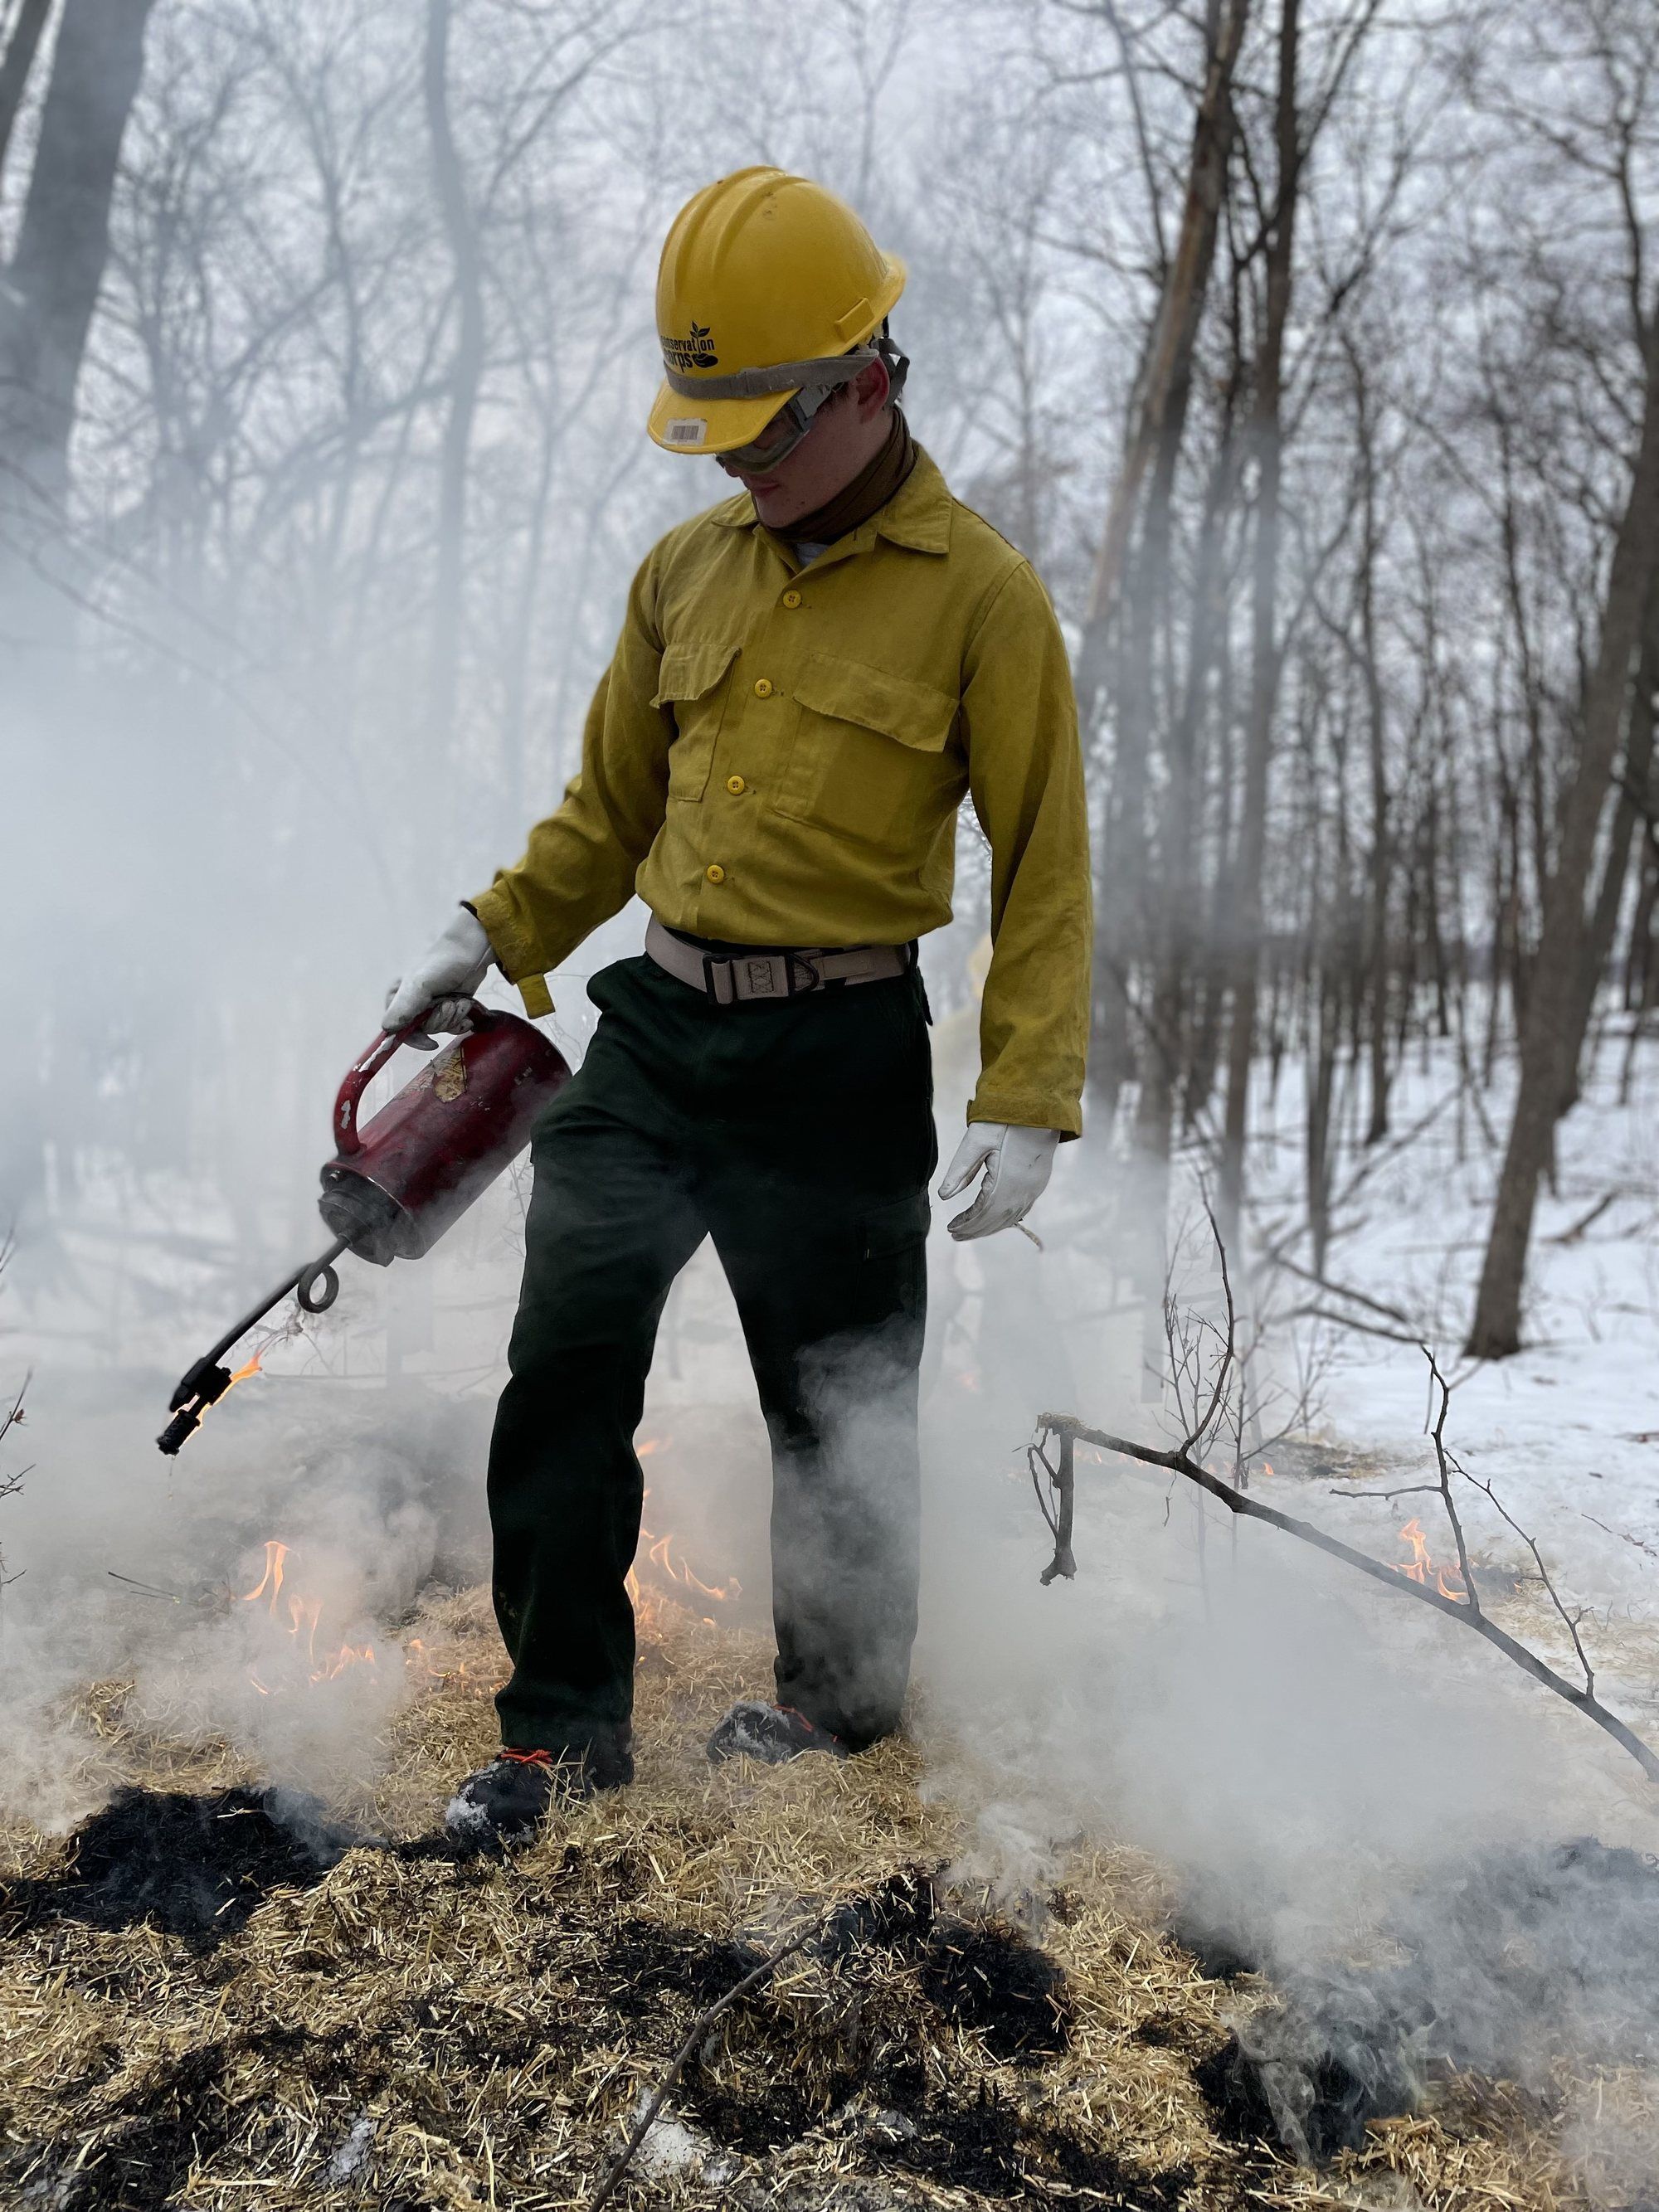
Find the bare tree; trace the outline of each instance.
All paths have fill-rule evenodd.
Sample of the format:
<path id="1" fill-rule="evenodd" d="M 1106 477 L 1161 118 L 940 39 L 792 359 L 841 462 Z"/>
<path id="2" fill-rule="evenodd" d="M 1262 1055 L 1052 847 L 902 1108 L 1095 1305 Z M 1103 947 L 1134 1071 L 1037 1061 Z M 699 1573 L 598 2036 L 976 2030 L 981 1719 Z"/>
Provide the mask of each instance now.
<path id="1" fill-rule="evenodd" d="M 121 142 L 142 71 L 144 33 L 153 0 L 64 0 L 17 243 L 0 290 L 0 522 L 15 529 L 20 516 L 50 523 L 64 507 L 76 390 L 108 251 L 110 210 Z M 29 21 L 21 21 L 7 54 L 23 71 Z"/>

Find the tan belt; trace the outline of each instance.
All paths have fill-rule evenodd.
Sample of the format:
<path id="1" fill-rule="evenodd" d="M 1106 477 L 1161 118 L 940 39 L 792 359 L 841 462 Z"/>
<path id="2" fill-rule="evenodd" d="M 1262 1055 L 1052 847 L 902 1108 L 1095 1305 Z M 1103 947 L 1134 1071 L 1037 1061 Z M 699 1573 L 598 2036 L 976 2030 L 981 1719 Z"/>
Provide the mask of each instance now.
<path id="1" fill-rule="evenodd" d="M 902 976 L 915 965 L 915 946 L 872 945 L 846 949 L 803 948 L 763 950 L 729 956 L 711 954 L 676 937 L 653 916 L 648 923 L 644 946 L 647 956 L 667 973 L 722 1006 L 749 1000 L 788 1000 L 810 994 L 830 986 L 854 985 Z"/>

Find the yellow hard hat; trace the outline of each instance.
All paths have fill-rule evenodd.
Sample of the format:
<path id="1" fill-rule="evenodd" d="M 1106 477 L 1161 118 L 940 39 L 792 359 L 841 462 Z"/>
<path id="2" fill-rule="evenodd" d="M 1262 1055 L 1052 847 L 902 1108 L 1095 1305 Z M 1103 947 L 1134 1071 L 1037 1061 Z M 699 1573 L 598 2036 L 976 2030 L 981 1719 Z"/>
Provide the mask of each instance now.
<path id="1" fill-rule="evenodd" d="M 714 454 L 744 447 L 798 392 L 818 393 L 848 380 L 848 355 L 878 334 L 905 284 L 904 264 L 878 248 L 856 214 L 836 195 L 809 179 L 764 166 L 738 171 L 702 189 L 680 210 L 664 246 L 657 289 L 657 323 L 667 374 L 648 417 L 649 435 L 660 446 L 677 453 Z"/>

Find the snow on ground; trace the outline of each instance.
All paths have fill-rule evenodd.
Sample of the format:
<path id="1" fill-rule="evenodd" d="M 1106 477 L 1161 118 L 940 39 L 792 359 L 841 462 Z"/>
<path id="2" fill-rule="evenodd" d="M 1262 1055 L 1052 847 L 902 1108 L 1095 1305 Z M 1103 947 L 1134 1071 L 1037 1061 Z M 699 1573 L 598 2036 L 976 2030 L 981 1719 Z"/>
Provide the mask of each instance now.
<path id="1" fill-rule="evenodd" d="M 1349 1191 L 1324 1267 L 1327 1280 L 1396 1312 L 1401 1321 L 1297 1280 L 1282 1285 L 1279 1300 L 1346 1317 L 1341 1328 L 1304 1314 L 1294 1325 L 1321 1364 L 1319 1431 L 1388 1469 L 1431 1467 L 1425 1431 L 1430 1394 L 1423 1352 L 1377 1330 L 1426 1341 L 1454 1388 L 1446 1441 L 1471 1474 L 1491 1483 L 1583 1602 L 1659 1613 L 1659 1042 L 1638 1047 L 1621 1097 L 1626 1025 L 1621 1018 L 1601 1036 L 1584 1097 L 1561 1128 L 1557 1189 L 1540 1197 L 1528 1276 L 1522 1352 L 1505 1363 L 1470 1363 L 1462 1357 L 1501 1155 L 1465 1102 L 1460 1111 L 1457 1052 L 1450 1040 L 1413 1054 L 1393 1100 L 1394 1138 L 1367 1156 L 1346 1152 L 1336 1185 Z M 1259 1224 L 1292 1221 L 1302 1209 L 1299 1096 L 1285 1083 L 1256 1152 L 1255 1215 Z M 1512 1073 L 1504 1070 L 1485 1102 L 1487 1127 L 1500 1143 L 1512 1099 Z M 1490 1540 L 1501 1540 L 1489 1511 L 1479 1516 Z M 1290 1252 L 1303 1267 L 1310 1261 L 1305 1237 Z M 1433 1500 L 1407 1499 L 1406 1512 Z"/>

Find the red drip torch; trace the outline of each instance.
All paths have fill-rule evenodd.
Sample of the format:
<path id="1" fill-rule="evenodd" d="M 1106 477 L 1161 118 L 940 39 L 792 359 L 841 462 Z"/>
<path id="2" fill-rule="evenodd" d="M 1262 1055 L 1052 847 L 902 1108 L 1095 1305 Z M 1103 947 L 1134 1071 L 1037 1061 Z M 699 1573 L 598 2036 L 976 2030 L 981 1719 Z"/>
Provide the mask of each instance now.
<path id="1" fill-rule="evenodd" d="M 291 1291 L 307 1313 L 322 1313 L 333 1304 L 340 1285 L 334 1261 L 348 1250 L 374 1265 L 422 1256 L 527 1145 L 538 1115 L 570 1077 L 569 1066 L 558 1050 L 519 1016 L 472 1004 L 468 1030 L 436 1054 L 360 1132 L 357 1109 L 367 1085 L 421 1024 L 377 1036 L 349 1070 L 339 1089 L 332 1119 L 337 1155 L 321 1169 L 320 1213 L 335 1238 L 326 1251 L 289 1276 L 185 1374 L 169 1401 L 174 1417 L 156 1441 L 162 1453 L 174 1455 L 234 1379 L 223 1356 Z"/>

